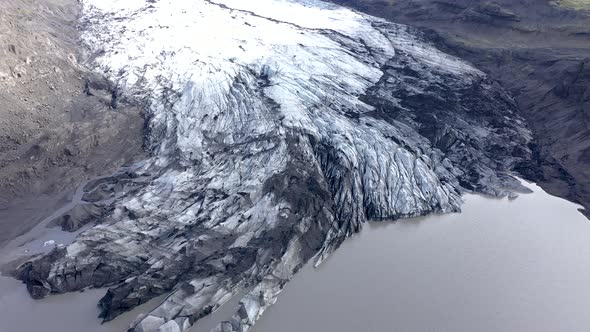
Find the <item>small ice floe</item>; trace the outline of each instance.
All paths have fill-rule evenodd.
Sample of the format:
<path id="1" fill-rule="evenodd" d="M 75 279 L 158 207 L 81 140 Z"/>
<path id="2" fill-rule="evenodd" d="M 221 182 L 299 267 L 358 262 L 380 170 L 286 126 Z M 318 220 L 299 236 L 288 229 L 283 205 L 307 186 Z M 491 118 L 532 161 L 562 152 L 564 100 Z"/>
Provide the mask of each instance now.
<path id="1" fill-rule="evenodd" d="M 54 240 L 50 240 L 45 242 L 44 241 L 43 247 L 52 246 L 56 243 L 55 242 Z"/>

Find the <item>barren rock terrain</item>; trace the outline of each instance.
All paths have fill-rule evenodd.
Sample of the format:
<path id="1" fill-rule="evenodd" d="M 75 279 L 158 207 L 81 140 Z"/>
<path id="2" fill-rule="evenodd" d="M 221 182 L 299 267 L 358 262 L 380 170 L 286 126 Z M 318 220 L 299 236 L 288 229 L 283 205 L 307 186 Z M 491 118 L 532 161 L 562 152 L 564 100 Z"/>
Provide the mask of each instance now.
<path id="1" fill-rule="evenodd" d="M 6 241 L 29 229 L 39 220 L 61 205 L 70 194 L 72 189 L 85 178 L 110 172 L 141 154 L 143 121 L 140 108 L 123 104 L 113 105 L 113 89 L 109 82 L 85 69 L 84 62 L 87 57 L 80 43 L 77 29 L 80 6 L 76 0 L 12 0 L 0 2 L 0 104 L 0 228 L 0 246 Z"/>

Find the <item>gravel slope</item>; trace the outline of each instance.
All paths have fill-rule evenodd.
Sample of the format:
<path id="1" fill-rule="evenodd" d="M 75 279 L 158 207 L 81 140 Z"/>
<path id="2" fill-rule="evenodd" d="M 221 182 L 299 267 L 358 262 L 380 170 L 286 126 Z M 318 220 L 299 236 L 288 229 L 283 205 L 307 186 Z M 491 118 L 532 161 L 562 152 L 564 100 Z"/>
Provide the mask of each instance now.
<path id="1" fill-rule="evenodd" d="M 0 247 L 9 239 L 29 229 L 44 216 L 60 205 L 77 183 L 90 176 L 111 172 L 117 167 L 141 154 L 143 120 L 139 108 L 121 104 L 116 109 L 112 108 L 112 90 L 107 82 L 84 69 L 84 50 L 80 48 L 79 38 L 76 27 L 80 8 L 76 0 L 12 0 L 0 2 L 0 101 L 0 230 Z"/>

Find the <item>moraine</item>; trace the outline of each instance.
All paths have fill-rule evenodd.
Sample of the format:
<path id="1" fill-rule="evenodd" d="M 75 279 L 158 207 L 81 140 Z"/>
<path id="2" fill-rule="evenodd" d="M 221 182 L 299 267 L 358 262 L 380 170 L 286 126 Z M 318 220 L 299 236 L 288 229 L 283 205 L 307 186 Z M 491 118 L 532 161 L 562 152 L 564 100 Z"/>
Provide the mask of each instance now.
<path id="1" fill-rule="evenodd" d="M 437 50 L 418 31 L 315 0 L 210 1 L 206 0 L 82 0 L 81 28 L 88 55 L 88 65 L 107 76 L 116 88 L 112 96 L 144 105 L 147 119 L 145 140 L 152 157 L 143 164 L 111 180 L 96 181 L 85 188 L 89 197 L 101 197 L 96 225 L 80 234 L 74 241 L 20 267 L 19 275 L 35 298 L 92 288 L 111 287 L 100 301 L 101 317 L 108 321 L 160 295 L 170 294 L 158 307 L 132 325 L 134 331 L 185 330 L 237 294 L 245 294 L 232 320 L 218 325 L 218 331 L 248 331 L 295 273 L 315 256 L 321 262 L 369 220 L 386 220 L 458 211 L 466 191 L 504 197 L 525 188 L 509 173 L 530 158 L 531 133 L 517 114 L 513 99 L 486 75 L 462 61 Z"/>

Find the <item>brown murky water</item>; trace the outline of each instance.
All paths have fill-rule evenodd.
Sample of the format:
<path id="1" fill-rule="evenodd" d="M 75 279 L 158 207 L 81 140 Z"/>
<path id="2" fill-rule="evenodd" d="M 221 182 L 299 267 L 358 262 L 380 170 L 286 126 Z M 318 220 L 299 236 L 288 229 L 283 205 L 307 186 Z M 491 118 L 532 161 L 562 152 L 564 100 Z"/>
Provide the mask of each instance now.
<path id="1" fill-rule="evenodd" d="M 140 313 L 149 310 L 157 305 L 161 299 L 157 299 L 145 305 L 123 315 L 111 322 L 104 324 L 97 318 L 98 314 L 97 302 L 104 294 L 106 290 L 88 290 L 82 293 L 75 293 L 53 296 L 40 300 L 34 300 L 30 298 L 24 285 L 13 279 L 5 277 L 0 277 L 0 331 L 21 332 L 116 332 L 127 331 L 128 327 Z"/>
<path id="2" fill-rule="evenodd" d="M 256 326 L 255 332 L 297 332 L 301 331 L 350 332 L 394 331 L 479 332 L 563 331 L 574 332 L 590 331 L 590 222 L 578 212 L 575 204 L 550 196 L 533 186 L 535 194 L 523 195 L 514 201 L 489 199 L 477 196 L 467 196 L 463 214 L 427 217 L 391 224 L 379 224 L 368 227 L 355 238 L 348 241 L 318 269 L 307 268 L 288 284 L 275 305 L 269 309 Z"/>

